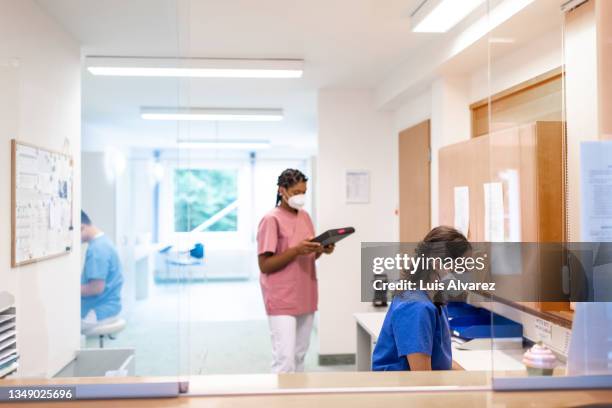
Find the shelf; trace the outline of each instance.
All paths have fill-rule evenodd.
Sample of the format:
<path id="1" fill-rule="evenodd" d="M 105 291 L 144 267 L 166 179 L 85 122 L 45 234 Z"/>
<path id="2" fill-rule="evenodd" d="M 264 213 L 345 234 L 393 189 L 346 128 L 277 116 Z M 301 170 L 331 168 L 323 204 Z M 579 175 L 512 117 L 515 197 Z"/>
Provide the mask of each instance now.
<path id="1" fill-rule="evenodd" d="M 14 296 L 7 292 L 0 292 L 0 360 L 3 364 L 8 364 L 0 369 L 0 379 L 4 378 L 16 372 L 18 365 L 19 354 L 17 347 L 17 322 Z"/>
<path id="2" fill-rule="evenodd" d="M 0 369 L 0 378 L 2 378 L 3 379 L 12 374 L 16 371 L 19 365 L 17 361 L 15 361 L 15 362 L 8 366 L 4 368 Z"/>
<path id="3" fill-rule="evenodd" d="M 513 307 L 524 312 L 535 316 L 542 319 L 566 328 L 571 330 L 573 318 L 573 312 L 567 311 L 552 311 L 542 310 L 539 302 L 516 302 L 505 300 L 507 299 L 496 298 L 495 300 Z"/>
<path id="4" fill-rule="evenodd" d="M 556 318 L 560 319 L 570 325 L 570 328 L 573 321 L 574 313 L 573 311 L 544 311 L 543 314 L 546 315 L 554 316 Z"/>

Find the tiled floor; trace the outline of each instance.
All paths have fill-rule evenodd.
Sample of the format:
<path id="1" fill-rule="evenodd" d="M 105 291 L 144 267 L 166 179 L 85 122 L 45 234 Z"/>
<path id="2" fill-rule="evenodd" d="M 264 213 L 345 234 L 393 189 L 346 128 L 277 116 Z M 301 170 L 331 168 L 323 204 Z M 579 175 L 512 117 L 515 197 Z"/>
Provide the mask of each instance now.
<path id="1" fill-rule="evenodd" d="M 124 314 L 129 324 L 116 340 L 107 342 L 107 347 L 131 347 L 135 349 L 136 375 L 221 374 L 266 373 L 270 371 L 271 348 L 267 321 L 258 281 L 233 281 L 190 284 L 166 284 L 152 286 L 147 300 L 137 302 Z M 342 366 L 322 367 L 317 364 L 318 340 L 316 326 L 311 339 L 311 346 L 306 359 L 306 371 L 344 371 L 353 370 L 354 366 Z M 97 347 L 96 339 L 88 339 L 88 346 Z"/>

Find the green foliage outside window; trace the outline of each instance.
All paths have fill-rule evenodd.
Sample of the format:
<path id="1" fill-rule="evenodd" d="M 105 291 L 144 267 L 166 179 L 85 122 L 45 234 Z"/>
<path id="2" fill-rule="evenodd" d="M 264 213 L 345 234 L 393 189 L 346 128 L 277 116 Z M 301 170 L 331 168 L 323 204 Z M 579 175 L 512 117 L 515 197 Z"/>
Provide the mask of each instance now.
<path id="1" fill-rule="evenodd" d="M 238 195 L 237 185 L 238 171 L 234 170 L 190 169 L 176 169 L 174 176 L 174 224 L 176 232 L 189 232 L 235 201 Z M 237 231 L 237 209 L 236 208 L 208 227 L 205 231 Z"/>

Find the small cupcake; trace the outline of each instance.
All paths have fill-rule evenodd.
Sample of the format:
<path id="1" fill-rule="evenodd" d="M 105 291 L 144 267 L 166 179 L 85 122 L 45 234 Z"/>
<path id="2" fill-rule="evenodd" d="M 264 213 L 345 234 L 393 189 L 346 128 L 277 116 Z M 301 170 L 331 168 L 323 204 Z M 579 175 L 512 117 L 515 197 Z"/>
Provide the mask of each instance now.
<path id="1" fill-rule="evenodd" d="M 528 374 L 531 376 L 541 376 L 545 375 L 548 376 L 552 375 L 557 359 L 553 352 L 540 342 L 539 342 L 530 349 L 525 352 L 522 362 L 526 366 Z"/>

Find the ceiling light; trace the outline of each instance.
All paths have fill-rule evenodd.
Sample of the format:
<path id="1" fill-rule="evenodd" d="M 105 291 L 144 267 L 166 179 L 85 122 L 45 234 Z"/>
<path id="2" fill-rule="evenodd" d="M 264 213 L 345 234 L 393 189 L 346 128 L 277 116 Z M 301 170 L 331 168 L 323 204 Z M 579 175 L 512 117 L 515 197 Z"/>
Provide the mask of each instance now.
<path id="1" fill-rule="evenodd" d="M 532 4 L 536 0 L 505 0 L 488 12 L 488 14 L 482 17 L 458 36 L 453 46 L 452 55 L 456 55 L 507 21 L 528 6 Z"/>
<path id="2" fill-rule="evenodd" d="M 440 33 L 448 31 L 476 9 L 487 0 L 427 0 L 412 14 L 413 24 L 412 32 L 431 32 Z"/>
<path id="3" fill-rule="evenodd" d="M 141 108 L 141 119 L 150 120 L 181 121 L 282 121 L 284 112 L 280 109 L 236 109 L 204 108 Z"/>
<path id="4" fill-rule="evenodd" d="M 270 141 L 258 140 L 247 141 L 231 140 L 220 141 L 216 140 L 193 140 L 189 141 L 178 141 L 178 147 L 182 149 L 220 149 L 243 150 L 256 150 L 269 149 L 271 146 Z"/>
<path id="5" fill-rule="evenodd" d="M 88 71 L 94 75 L 111 76 L 154 77 L 191 77 L 214 78 L 300 78 L 303 74 L 303 60 L 287 59 L 217 59 L 195 58 L 142 58 L 120 57 L 86 57 L 86 64 Z"/>

